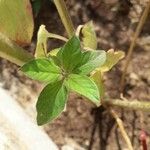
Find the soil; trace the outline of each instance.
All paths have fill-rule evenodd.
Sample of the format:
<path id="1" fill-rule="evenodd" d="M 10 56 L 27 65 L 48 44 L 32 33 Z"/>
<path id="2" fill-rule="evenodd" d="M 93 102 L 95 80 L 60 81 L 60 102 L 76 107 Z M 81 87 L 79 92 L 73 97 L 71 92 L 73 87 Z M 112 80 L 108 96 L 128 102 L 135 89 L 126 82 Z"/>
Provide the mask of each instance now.
<path id="1" fill-rule="evenodd" d="M 50 124 L 44 126 L 45 130 L 61 149 L 67 149 L 67 147 L 72 147 L 76 150 L 123 150 L 127 149 L 127 145 L 122 137 L 114 119 L 112 117 L 103 107 L 96 108 L 93 104 L 86 100 L 86 101 L 80 96 L 71 92 L 67 106 L 67 110 L 57 119 Z M 98 0 L 100 1 L 92 0 L 86 0 L 82 1 L 78 0 L 67 0 L 67 6 L 69 9 L 70 14 L 76 27 L 81 24 L 83 24 L 90 20 L 93 20 L 98 39 L 98 48 L 106 50 L 113 48 L 116 50 L 122 50 L 127 53 L 128 48 L 131 42 L 133 35 L 141 14 L 146 5 L 149 0 Z M 133 53 L 126 77 L 126 81 L 124 95 L 127 99 L 134 99 L 150 101 L 150 27 L 150 19 L 148 18 L 146 23 L 139 38 L 138 38 L 136 47 Z M 1 86 L 9 90 L 10 92 L 22 106 L 34 121 L 36 116 L 35 105 L 38 94 L 42 89 L 43 85 L 39 83 L 26 78 L 22 73 L 18 71 L 18 67 L 1 58 L 0 61 L 0 74 Z M 139 138 L 142 128 L 147 134 L 147 143 L 150 148 L 150 113 L 146 112 L 116 109 L 117 112 L 122 119 L 127 132 L 131 139 L 134 149 L 138 150 L 142 149 Z M 43 0 L 41 11 L 35 20 L 35 31 L 32 44 L 28 50 L 34 53 L 35 44 L 37 31 L 40 24 L 45 24 L 48 31 L 62 35 L 66 35 L 65 31 L 62 25 L 56 10 L 53 4 Z M 120 79 L 122 72 L 125 59 L 105 75 L 106 95 L 112 98 L 119 98 L 120 94 L 119 90 L 120 84 Z M 50 50 L 51 49 L 59 46 L 64 43 L 54 40 L 49 40 L 48 45 Z"/>

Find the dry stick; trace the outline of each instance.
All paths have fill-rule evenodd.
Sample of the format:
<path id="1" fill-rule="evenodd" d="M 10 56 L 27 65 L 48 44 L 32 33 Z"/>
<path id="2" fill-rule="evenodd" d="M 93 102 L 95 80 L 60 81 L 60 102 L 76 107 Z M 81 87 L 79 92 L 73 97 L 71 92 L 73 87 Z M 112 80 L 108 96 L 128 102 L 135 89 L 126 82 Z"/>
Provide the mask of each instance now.
<path id="1" fill-rule="evenodd" d="M 146 102 L 134 100 L 131 101 L 130 99 L 130 101 L 126 100 L 116 99 L 112 99 L 110 100 L 106 99 L 103 101 L 104 105 L 109 106 L 123 108 L 134 110 L 135 110 L 150 111 L 150 102 Z"/>
<path id="2" fill-rule="evenodd" d="M 136 44 L 136 41 L 140 33 L 147 18 L 149 12 L 150 6 L 150 0 L 144 11 L 141 17 L 135 32 L 133 39 L 131 43 L 128 51 L 125 65 L 121 79 L 121 90 L 122 92 L 124 88 L 125 78 L 125 77 L 129 63 L 130 62 L 133 50 Z"/>
<path id="3" fill-rule="evenodd" d="M 121 133 L 127 145 L 129 150 L 133 150 L 133 148 L 130 140 L 128 134 L 127 136 L 127 132 L 126 132 L 122 121 L 119 117 L 118 115 L 113 109 L 109 108 L 109 110 L 112 115 L 115 119 L 117 123 Z"/>
<path id="4" fill-rule="evenodd" d="M 71 19 L 67 10 L 66 4 L 65 4 L 64 0 L 54 0 L 54 2 L 56 6 L 57 10 L 59 14 L 63 24 L 66 30 L 69 37 L 69 38 L 73 36 L 74 32 L 74 27 Z"/>

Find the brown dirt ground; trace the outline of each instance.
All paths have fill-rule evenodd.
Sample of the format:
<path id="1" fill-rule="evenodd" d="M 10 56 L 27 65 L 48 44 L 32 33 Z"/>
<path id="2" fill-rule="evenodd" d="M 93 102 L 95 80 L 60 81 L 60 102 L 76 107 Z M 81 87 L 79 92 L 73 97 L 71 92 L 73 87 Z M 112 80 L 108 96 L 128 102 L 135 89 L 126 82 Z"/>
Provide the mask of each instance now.
<path id="1" fill-rule="evenodd" d="M 45 130 L 54 141 L 58 144 L 60 148 L 65 145 L 73 145 L 76 150 L 80 150 L 84 149 L 89 150 L 125 150 L 127 147 L 114 120 L 106 110 L 101 107 L 97 108 L 88 101 L 84 101 L 82 97 L 72 93 L 69 98 L 67 109 L 61 116 L 50 124 L 45 126 Z M 94 20 L 95 28 L 97 33 L 99 45 L 99 49 L 103 49 L 107 50 L 111 48 L 120 49 L 126 52 L 132 39 L 135 28 L 139 20 L 140 15 L 146 5 L 147 0 L 105 0 L 86 0 L 82 1 L 78 0 L 67 0 L 67 5 L 75 26 L 82 24 L 90 20 Z M 148 19 L 138 40 L 137 45 L 132 56 L 132 60 L 128 69 L 124 94 L 129 99 L 136 99 L 149 101 L 150 91 L 150 19 Z M 18 67 L 2 59 L 0 61 L 0 74 L 1 86 L 11 91 L 11 93 L 25 109 L 25 111 L 35 119 L 35 106 L 37 95 L 41 90 L 43 86 L 40 84 L 25 77 L 22 73 L 18 71 Z M 138 111 L 124 110 L 118 109 L 116 110 L 124 121 L 124 125 L 130 137 L 135 149 L 137 150 L 141 149 L 140 146 L 139 135 L 142 127 L 147 132 L 148 138 L 148 147 L 150 147 L 150 142 L 149 138 L 150 134 L 150 113 L 142 113 Z M 35 20 L 36 21 L 35 36 L 29 49 L 32 53 L 35 46 L 36 32 L 40 24 L 45 24 L 48 30 L 51 32 L 65 35 L 63 27 L 53 4 L 45 2 L 43 5 L 39 15 Z M 120 95 L 119 90 L 121 73 L 123 68 L 124 60 L 109 72 L 105 75 L 106 95 L 112 98 L 118 98 Z M 53 40 L 49 40 L 49 48 L 53 48 L 58 46 L 63 43 Z"/>

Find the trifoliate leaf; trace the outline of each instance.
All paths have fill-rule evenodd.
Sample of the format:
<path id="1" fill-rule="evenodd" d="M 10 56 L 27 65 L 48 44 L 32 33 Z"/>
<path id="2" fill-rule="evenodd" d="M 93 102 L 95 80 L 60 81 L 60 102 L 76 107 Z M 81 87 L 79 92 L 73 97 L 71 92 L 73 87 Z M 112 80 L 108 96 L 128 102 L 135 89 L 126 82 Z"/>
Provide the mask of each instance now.
<path id="1" fill-rule="evenodd" d="M 106 60 L 104 64 L 100 67 L 101 72 L 106 72 L 110 70 L 114 65 L 118 63 L 118 61 L 122 59 L 125 55 L 123 51 L 116 51 L 115 53 L 113 49 L 111 49 L 107 51 L 106 56 Z"/>
<path id="2" fill-rule="evenodd" d="M 93 22 L 91 21 L 87 23 L 83 26 L 82 32 L 83 36 L 82 41 L 83 39 L 83 46 L 87 48 L 93 49 L 97 49 L 97 41 L 96 34 L 94 30 Z"/>
<path id="3" fill-rule="evenodd" d="M 60 78 L 61 78 L 61 70 L 58 66 L 57 67 L 51 59 L 48 59 L 45 58 L 41 59 L 35 59 L 30 61 L 21 67 L 21 72 L 22 70 L 25 74 L 26 75 L 32 79 L 37 80 L 44 82 L 51 82 L 55 81 Z"/>
<path id="4" fill-rule="evenodd" d="M 42 125 L 52 121 L 53 120 L 59 116 L 63 111 L 64 110 L 67 99 L 67 90 L 63 84 L 62 81 L 58 81 L 58 82 L 48 84 L 42 91 L 39 96 L 38 101 L 36 106 L 37 110 L 37 121 L 38 125 Z"/>
<path id="5" fill-rule="evenodd" d="M 70 89 L 75 92 L 84 96 L 90 100 L 97 105 L 101 104 L 100 103 L 100 98 L 98 89 L 96 85 L 93 80 L 92 81 L 89 77 L 82 75 L 73 74 L 69 75 L 65 82 L 65 84 L 68 88 L 69 89 Z"/>
<path id="6" fill-rule="evenodd" d="M 30 44 L 33 33 L 33 27 L 34 27 L 32 11 L 31 5 L 29 0 L 0 0 L 0 32 L 5 35 L 11 40 L 16 42 L 19 45 L 24 46 Z"/>

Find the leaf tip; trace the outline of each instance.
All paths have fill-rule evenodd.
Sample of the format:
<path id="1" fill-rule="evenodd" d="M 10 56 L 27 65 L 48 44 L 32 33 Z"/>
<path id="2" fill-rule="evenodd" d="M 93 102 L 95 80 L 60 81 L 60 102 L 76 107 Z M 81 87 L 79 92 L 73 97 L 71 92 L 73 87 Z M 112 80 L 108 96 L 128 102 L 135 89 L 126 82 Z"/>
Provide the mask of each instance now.
<path id="1" fill-rule="evenodd" d="M 47 120 L 46 121 L 43 114 L 39 114 L 38 112 L 37 116 L 37 120 L 36 118 L 38 126 L 41 126 L 49 122 Z"/>

